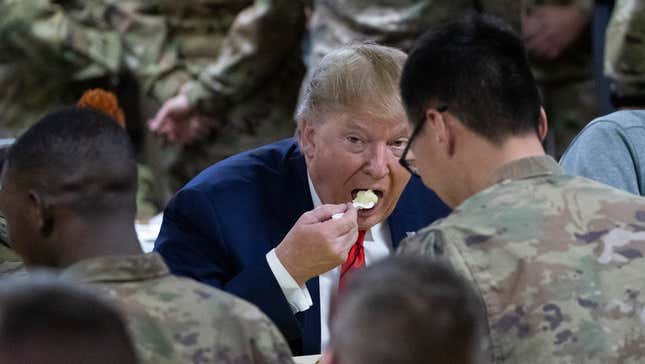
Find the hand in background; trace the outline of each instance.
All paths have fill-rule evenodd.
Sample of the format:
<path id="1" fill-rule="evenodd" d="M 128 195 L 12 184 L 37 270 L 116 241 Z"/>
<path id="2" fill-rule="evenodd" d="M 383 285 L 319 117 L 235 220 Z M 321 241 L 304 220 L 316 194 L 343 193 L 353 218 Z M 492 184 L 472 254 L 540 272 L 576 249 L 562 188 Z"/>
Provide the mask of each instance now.
<path id="1" fill-rule="evenodd" d="M 213 123 L 210 119 L 193 111 L 190 107 L 187 96 L 183 94 L 179 94 L 165 102 L 157 113 L 154 118 L 150 120 L 148 126 L 151 131 L 173 143 L 185 145 L 191 144 L 206 136 Z"/>
<path id="2" fill-rule="evenodd" d="M 574 5 L 566 6 L 556 6 L 546 5 L 536 7 L 531 11 L 529 15 L 523 17 L 522 22 L 523 33 L 527 48 L 530 54 L 545 60 L 555 60 L 581 36 L 590 19 L 590 13 L 583 10 Z"/>

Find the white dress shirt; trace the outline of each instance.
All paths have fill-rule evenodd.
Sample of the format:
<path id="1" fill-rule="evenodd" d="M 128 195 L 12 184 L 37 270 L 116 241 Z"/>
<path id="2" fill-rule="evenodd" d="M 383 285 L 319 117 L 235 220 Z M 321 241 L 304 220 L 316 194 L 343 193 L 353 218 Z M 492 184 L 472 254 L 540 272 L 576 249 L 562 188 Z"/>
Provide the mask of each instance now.
<path id="1" fill-rule="evenodd" d="M 306 286 L 300 287 L 284 267 L 275 254 L 275 249 L 272 249 L 266 256 L 269 265 L 294 313 L 305 311 L 310 308 L 313 304 L 310 294 Z M 370 264 L 384 258 L 390 254 L 392 250 L 391 236 L 388 224 L 384 221 L 372 227 L 365 235 L 364 244 L 366 265 Z M 332 294 L 338 289 L 339 267 L 337 267 L 319 276 L 319 286 L 321 330 L 321 350 L 325 350 L 328 344 L 329 338 L 328 320 L 329 316 L 329 305 Z M 323 205 L 308 174 L 308 181 L 314 208 Z"/>

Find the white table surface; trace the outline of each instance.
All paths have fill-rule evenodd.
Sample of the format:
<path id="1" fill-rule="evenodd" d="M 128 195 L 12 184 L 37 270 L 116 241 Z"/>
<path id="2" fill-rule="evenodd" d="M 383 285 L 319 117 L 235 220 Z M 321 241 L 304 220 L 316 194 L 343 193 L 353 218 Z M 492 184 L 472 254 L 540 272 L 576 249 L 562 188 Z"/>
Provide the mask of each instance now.
<path id="1" fill-rule="evenodd" d="M 321 359 L 321 355 L 309 355 L 307 356 L 297 356 L 293 358 L 295 363 L 298 364 L 315 364 L 317 360 Z"/>

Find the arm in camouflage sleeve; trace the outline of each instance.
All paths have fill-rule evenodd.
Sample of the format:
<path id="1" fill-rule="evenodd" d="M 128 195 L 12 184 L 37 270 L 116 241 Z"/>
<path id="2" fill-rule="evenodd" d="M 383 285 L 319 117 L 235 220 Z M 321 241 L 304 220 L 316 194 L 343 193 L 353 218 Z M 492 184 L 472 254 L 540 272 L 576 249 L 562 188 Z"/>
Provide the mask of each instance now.
<path id="1" fill-rule="evenodd" d="M 121 65 L 121 43 L 117 34 L 104 31 L 95 27 L 97 22 L 92 18 L 94 13 L 88 9 L 69 11 L 59 4 L 52 1 L 34 0 L 1 0 L 0 5 L 0 43 L 5 50 L 12 50 L 9 54 L 25 57 L 38 69 L 55 72 L 64 72 L 69 69 L 74 79 L 84 79 L 118 73 Z"/>
<path id="2" fill-rule="evenodd" d="M 203 113 L 215 114 L 229 102 L 240 100 L 253 91 L 253 88 L 269 77 L 294 50 L 300 47 L 301 35 L 304 28 L 304 13 L 302 0 L 256 0 L 253 5 L 239 13 L 225 39 L 217 59 L 203 70 L 198 79 L 188 84 L 185 89 L 190 105 Z"/>
<path id="3" fill-rule="evenodd" d="M 638 0 L 619 0 L 615 6 L 607 31 L 604 67 L 604 72 L 612 81 L 612 92 L 617 106 L 635 106 L 642 107 L 645 103 L 645 2 Z"/>
<path id="4" fill-rule="evenodd" d="M 435 258 L 442 254 L 444 244 L 445 244 L 443 236 L 439 231 L 430 228 L 426 228 L 407 238 L 402 241 L 401 242 L 397 250 L 397 254 L 402 255 L 423 255 Z"/>
<path id="5" fill-rule="evenodd" d="M 455 243 L 457 239 L 453 236 L 452 238 L 449 230 L 443 230 L 440 228 L 427 228 L 420 231 L 415 235 L 403 240 L 399 246 L 396 253 L 399 255 L 424 255 L 439 260 L 444 260 L 463 277 L 470 282 L 475 281 Z"/>
<path id="6" fill-rule="evenodd" d="M 236 318 L 234 324 L 239 331 L 227 330 L 227 335 L 232 335 L 231 340 L 241 346 L 240 352 L 251 352 L 253 363 L 278 364 L 288 364 L 293 363 L 292 353 L 284 337 L 272 321 L 256 307 L 246 302 L 239 302 L 232 307 L 232 317 Z"/>

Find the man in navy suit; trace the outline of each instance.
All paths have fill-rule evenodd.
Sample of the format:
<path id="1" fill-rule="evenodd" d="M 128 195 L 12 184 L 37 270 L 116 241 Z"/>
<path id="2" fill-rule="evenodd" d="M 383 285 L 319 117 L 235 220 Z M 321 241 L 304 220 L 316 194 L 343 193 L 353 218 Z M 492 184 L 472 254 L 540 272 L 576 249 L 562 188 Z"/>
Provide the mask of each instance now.
<path id="1" fill-rule="evenodd" d="M 306 90 L 296 117 L 298 124 L 296 139 L 287 139 L 227 159 L 208 168 L 179 191 L 166 208 L 162 228 L 154 248 L 163 256 L 174 273 L 191 277 L 227 291 L 256 304 L 276 323 L 290 343 L 294 354 L 316 354 L 329 340 L 327 324 L 330 295 L 337 289 L 341 266 L 356 246 L 359 230 L 364 237 L 362 261 L 369 264 L 390 254 L 402 238 L 448 213 L 448 208 L 416 177 L 412 177 L 398 162 L 405 148 L 410 133 L 398 92 L 398 83 L 405 56 L 402 52 L 388 47 L 365 44 L 342 48 L 331 53 L 319 64 Z M 351 203 L 358 191 L 370 189 L 379 197 L 373 208 L 357 210 Z"/>

